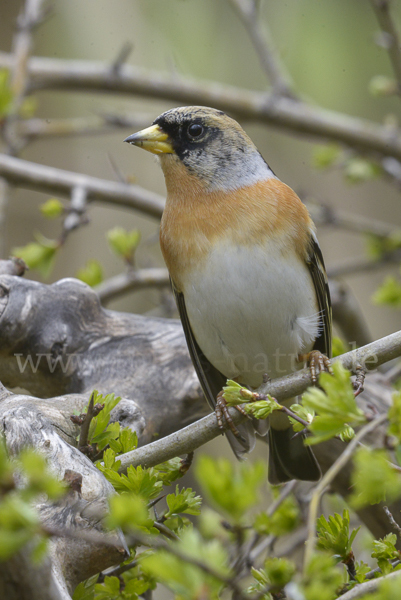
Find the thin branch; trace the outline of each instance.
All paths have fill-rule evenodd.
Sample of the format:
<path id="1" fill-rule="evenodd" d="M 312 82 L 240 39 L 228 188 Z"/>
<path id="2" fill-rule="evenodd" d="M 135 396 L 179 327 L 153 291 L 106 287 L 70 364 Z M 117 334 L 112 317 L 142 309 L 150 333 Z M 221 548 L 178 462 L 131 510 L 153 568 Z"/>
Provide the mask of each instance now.
<path id="1" fill-rule="evenodd" d="M 87 117 L 49 119 L 33 118 L 20 121 L 17 125 L 17 134 L 29 141 L 33 141 L 39 138 L 63 137 L 74 136 L 115 134 L 117 130 L 126 129 L 141 129 L 149 125 L 149 124 L 155 116 L 148 113 L 143 113 L 136 115 L 115 115 L 106 113 Z"/>
<path id="2" fill-rule="evenodd" d="M 288 74 L 280 61 L 269 31 L 266 27 L 262 28 L 260 18 L 254 0 L 231 0 L 231 3 L 235 9 L 245 28 L 255 49 L 262 67 L 270 81 L 273 88 L 273 93 L 283 96 L 289 97 L 294 99 L 295 95 L 292 90 L 293 85 Z"/>
<path id="3" fill-rule="evenodd" d="M 111 74 L 109 64 L 100 62 L 66 60 L 34 57 L 29 60 L 28 67 L 32 90 L 54 89 L 76 91 L 95 91 L 106 93 L 136 95 L 156 99 L 170 100 L 175 103 L 198 104 L 213 106 L 226 111 L 239 118 L 254 120 L 288 130 L 292 133 L 301 133 L 325 140 L 332 139 L 363 150 L 401 159 L 401 137 L 398 128 L 391 129 L 367 120 L 360 119 L 281 96 L 259 92 L 254 92 L 231 86 L 170 76 L 124 64 L 116 77 Z M 0 52 L 0 67 L 10 68 L 13 59 L 10 54 Z"/>
<path id="4" fill-rule="evenodd" d="M 385 581 L 401 578 L 401 571 L 396 571 L 389 574 L 379 578 L 374 579 L 370 581 L 365 582 L 358 585 L 341 596 L 341 600 L 355 600 L 364 597 L 377 591 L 381 585 L 383 581 L 387 580 Z"/>
<path id="5" fill-rule="evenodd" d="M 136 291 L 148 288 L 159 288 L 168 287 L 170 283 L 169 275 L 167 269 L 163 268 L 145 268 L 137 270 L 130 270 L 110 278 L 98 285 L 95 289 L 102 303 L 104 304 L 128 292 Z"/>
<path id="6" fill-rule="evenodd" d="M 359 233 L 364 235 L 371 234 L 385 239 L 398 230 L 391 224 L 367 217 L 362 214 L 358 214 L 348 213 L 326 205 L 308 201 L 308 197 L 303 199 L 316 226 L 330 226 L 349 231 Z"/>
<path id="7" fill-rule="evenodd" d="M 0 154 L 0 177 L 4 177 L 9 182 L 20 187 L 66 197 L 70 197 L 73 189 L 81 187 L 87 191 L 87 200 L 105 202 L 136 210 L 153 217 L 160 218 L 164 207 L 164 199 L 160 196 L 136 185 L 130 185 L 67 171 L 34 163 L 13 157 Z"/>
<path id="8" fill-rule="evenodd" d="M 390 11 L 390 2 L 387 0 L 371 0 L 372 6 L 382 31 L 386 36 L 388 40 L 386 47 L 398 85 L 398 87 L 401 91 L 401 50 L 398 32 Z"/>
<path id="9" fill-rule="evenodd" d="M 395 520 L 391 512 L 387 506 L 384 506 L 383 509 L 386 514 L 393 529 L 397 534 L 398 537 L 401 538 L 401 528 Z"/>
<path id="10" fill-rule="evenodd" d="M 214 413 L 168 436 L 120 456 L 121 464 L 120 472 L 125 472 L 129 465 L 137 466 L 141 465 L 147 467 L 154 466 L 172 458 L 191 452 L 215 438 L 221 434 Z M 358 366 L 371 370 L 401 355 L 401 330 L 358 349 L 354 350 L 336 358 L 334 361 L 339 360 L 344 367 L 354 372 Z M 270 382 L 261 386 L 257 392 L 271 395 L 280 402 L 285 399 L 302 394 L 312 383 L 309 369 L 304 369 Z M 234 424 L 239 424 L 245 418 L 235 409 L 230 407 L 229 411 Z"/>
<path id="11" fill-rule="evenodd" d="M 401 256 L 401 251 L 397 249 L 393 252 L 388 253 L 378 260 L 363 258 L 352 259 L 339 265 L 334 265 L 327 268 L 327 273 L 328 277 L 333 279 L 356 273 L 360 274 L 377 270 L 382 269 L 385 264 L 399 264 Z"/>
<path id="12" fill-rule="evenodd" d="M 316 541 L 316 522 L 318 513 L 318 509 L 321 496 L 325 490 L 341 470 L 351 458 L 360 441 L 368 434 L 374 430 L 388 418 L 387 413 L 383 413 L 361 428 L 345 449 L 338 459 L 332 465 L 319 482 L 313 492 L 312 498 L 310 503 L 308 519 L 308 537 L 306 542 L 306 546 L 304 558 L 304 570 L 306 569 L 312 557 Z"/>

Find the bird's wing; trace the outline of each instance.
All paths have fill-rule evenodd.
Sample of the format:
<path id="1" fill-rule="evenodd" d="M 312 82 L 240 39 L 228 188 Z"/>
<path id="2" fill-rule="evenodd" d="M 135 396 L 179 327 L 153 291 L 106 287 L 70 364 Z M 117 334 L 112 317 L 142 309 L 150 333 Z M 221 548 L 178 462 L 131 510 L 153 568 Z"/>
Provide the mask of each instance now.
<path id="1" fill-rule="evenodd" d="M 311 234 L 309 249 L 307 260 L 307 265 L 311 274 L 316 294 L 320 316 L 320 331 L 318 336 L 315 341 L 314 350 L 318 350 L 329 358 L 331 358 L 332 352 L 332 312 L 330 295 L 326 271 L 322 254 L 320 247 L 314 233 Z"/>
<path id="2" fill-rule="evenodd" d="M 218 394 L 226 384 L 227 378 L 210 363 L 201 350 L 194 336 L 189 320 L 186 308 L 184 294 L 176 289 L 173 281 L 171 280 L 172 288 L 176 301 L 181 321 L 192 361 L 206 399 L 210 407 L 215 410 L 216 400 Z M 236 437 L 231 431 L 227 431 L 226 436 L 237 458 L 242 458 L 244 454 L 252 450 L 255 443 L 255 437 L 254 428 L 251 422 L 242 424 L 237 427 L 243 439 L 243 441 Z"/>

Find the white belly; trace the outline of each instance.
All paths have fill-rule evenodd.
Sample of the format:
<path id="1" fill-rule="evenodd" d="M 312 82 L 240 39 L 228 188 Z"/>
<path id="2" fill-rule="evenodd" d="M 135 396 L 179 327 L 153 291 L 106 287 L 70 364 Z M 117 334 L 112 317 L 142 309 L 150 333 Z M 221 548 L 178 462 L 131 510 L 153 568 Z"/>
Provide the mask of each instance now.
<path id="1" fill-rule="evenodd" d="M 292 253 L 284 256 L 271 248 L 253 245 L 239 247 L 223 243 L 212 251 L 203 267 L 185 278 L 183 289 L 189 320 L 198 344 L 210 362 L 228 378 L 238 377 L 239 382 L 255 387 L 262 383 L 264 372 L 272 378 L 282 376 L 301 367 L 296 359 L 299 353 L 310 351 L 319 332 L 319 319 L 317 302 L 311 277 L 305 264 Z"/>

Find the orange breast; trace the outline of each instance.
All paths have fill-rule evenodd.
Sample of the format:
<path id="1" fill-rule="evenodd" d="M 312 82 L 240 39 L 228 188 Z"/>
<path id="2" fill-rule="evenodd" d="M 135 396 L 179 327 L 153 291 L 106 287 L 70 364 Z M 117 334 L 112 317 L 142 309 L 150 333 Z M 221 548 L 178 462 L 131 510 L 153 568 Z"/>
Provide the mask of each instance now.
<path id="1" fill-rule="evenodd" d="M 189 176 L 185 169 L 186 173 L 179 173 L 180 177 L 166 178 L 168 193 L 166 205 L 161 224 L 160 237 L 161 247 L 167 267 L 177 288 L 183 291 L 186 271 L 205 262 L 212 246 L 218 240 L 224 239 L 234 244 L 266 244 L 266 236 L 284 252 L 295 252 L 304 259 L 311 229 L 313 225 L 306 208 L 293 190 L 279 180 L 272 178 L 241 189 L 227 192 L 206 192 L 197 178 Z"/>

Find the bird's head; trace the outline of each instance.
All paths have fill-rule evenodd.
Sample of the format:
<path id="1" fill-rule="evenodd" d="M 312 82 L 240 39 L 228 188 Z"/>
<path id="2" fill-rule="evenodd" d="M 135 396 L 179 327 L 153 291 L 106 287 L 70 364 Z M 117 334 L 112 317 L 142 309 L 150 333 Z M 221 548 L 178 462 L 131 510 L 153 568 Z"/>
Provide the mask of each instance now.
<path id="1" fill-rule="evenodd" d="M 206 191 L 226 191 L 249 185 L 275 176 L 274 175 L 249 137 L 237 122 L 223 112 L 212 108 L 196 106 L 174 108 L 157 117 L 151 126 L 128 137 L 125 141 L 158 155 L 166 178 L 168 188 L 171 172 L 184 167 L 188 177 L 196 178 Z"/>

